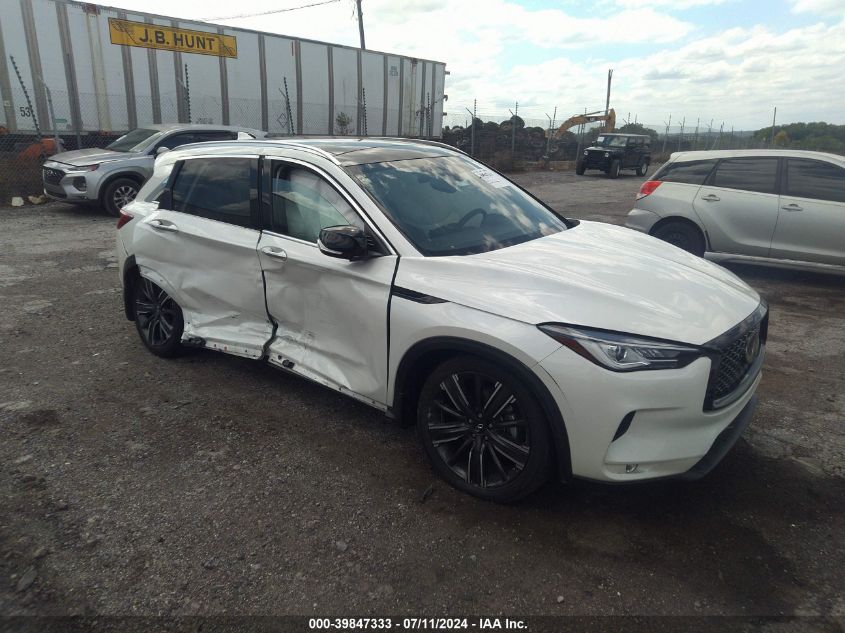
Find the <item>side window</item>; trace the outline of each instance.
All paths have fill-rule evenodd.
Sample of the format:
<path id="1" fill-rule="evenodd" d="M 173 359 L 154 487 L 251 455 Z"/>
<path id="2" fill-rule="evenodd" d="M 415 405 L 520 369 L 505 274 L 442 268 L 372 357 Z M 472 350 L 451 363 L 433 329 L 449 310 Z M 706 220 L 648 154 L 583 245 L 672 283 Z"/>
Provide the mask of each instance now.
<path id="1" fill-rule="evenodd" d="M 272 211 L 271 224 L 275 232 L 316 244 L 321 229 L 331 226 L 348 225 L 366 227 L 353 209 L 331 184 L 315 173 L 302 167 L 274 162 L 271 173 Z"/>
<path id="2" fill-rule="evenodd" d="M 703 184 L 715 165 L 716 160 L 708 160 L 704 161 L 697 161 L 666 163 L 651 179 L 666 182 L 672 182 L 699 185 Z"/>
<path id="3" fill-rule="evenodd" d="M 787 163 L 787 173 L 785 195 L 807 198 L 840 202 L 845 202 L 845 169 L 832 164 L 820 161 L 788 158 Z"/>
<path id="4" fill-rule="evenodd" d="M 738 158 L 736 159 L 725 159 L 720 161 L 712 178 L 711 186 L 765 193 L 776 193 L 778 158 Z"/>
<path id="5" fill-rule="evenodd" d="M 172 210 L 245 227 L 253 227 L 253 209 L 257 209 L 257 170 L 256 160 L 251 158 L 201 158 L 184 160 L 172 187 Z"/>
<path id="6" fill-rule="evenodd" d="M 230 131 L 221 130 L 219 131 L 198 131 L 193 133 L 195 138 L 192 142 L 223 141 L 221 140 L 235 140 L 237 137 L 237 133 Z"/>
<path id="7" fill-rule="evenodd" d="M 197 142 L 194 132 L 185 132 L 171 135 L 158 143 L 157 148 L 164 147 L 171 150 L 183 145 Z"/>

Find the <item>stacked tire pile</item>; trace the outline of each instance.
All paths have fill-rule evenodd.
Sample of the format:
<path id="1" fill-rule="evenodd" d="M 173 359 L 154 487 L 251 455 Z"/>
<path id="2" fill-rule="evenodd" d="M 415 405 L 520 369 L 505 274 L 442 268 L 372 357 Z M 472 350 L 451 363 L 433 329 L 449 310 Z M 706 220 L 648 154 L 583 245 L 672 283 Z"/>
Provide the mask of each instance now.
<path id="1" fill-rule="evenodd" d="M 513 117 L 498 123 L 492 121 L 484 122 L 476 117 L 471 126 L 444 127 L 442 137 L 443 141 L 489 164 L 495 168 L 507 171 L 521 168 L 526 162 L 543 162 L 547 160 L 573 160 L 577 151 L 577 140 L 574 134 L 567 132 L 561 139 L 554 139 L 547 145 L 546 130 L 541 127 L 526 127 L 523 118 Z M 473 152 L 472 147 L 473 127 L 475 137 Z"/>

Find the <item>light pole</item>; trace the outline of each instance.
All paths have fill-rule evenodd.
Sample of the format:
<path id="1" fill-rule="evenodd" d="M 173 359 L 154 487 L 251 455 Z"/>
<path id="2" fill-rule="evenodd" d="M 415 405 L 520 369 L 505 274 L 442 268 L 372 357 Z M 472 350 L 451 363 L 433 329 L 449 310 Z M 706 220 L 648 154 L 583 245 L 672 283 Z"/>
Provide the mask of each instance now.
<path id="1" fill-rule="evenodd" d="M 358 21 L 360 41 L 360 47 L 362 50 L 366 50 L 365 41 L 363 21 L 362 14 L 362 0 L 356 0 Z"/>

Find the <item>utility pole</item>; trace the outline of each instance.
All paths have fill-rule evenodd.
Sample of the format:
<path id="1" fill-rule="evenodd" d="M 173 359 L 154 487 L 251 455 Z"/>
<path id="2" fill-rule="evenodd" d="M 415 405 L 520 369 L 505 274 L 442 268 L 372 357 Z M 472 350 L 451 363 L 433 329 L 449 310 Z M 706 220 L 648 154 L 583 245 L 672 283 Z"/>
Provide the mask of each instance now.
<path id="1" fill-rule="evenodd" d="M 662 149 L 661 154 L 665 155 L 666 149 L 666 145 L 668 137 L 669 129 L 671 125 L 671 115 L 670 113 L 668 122 L 665 123 L 665 129 Z"/>
<path id="2" fill-rule="evenodd" d="M 684 132 L 685 122 L 685 115 L 684 117 L 680 128 L 680 132 L 678 142 L 678 151 L 680 152 L 682 148 L 682 144 Z"/>
<path id="3" fill-rule="evenodd" d="M 471 147 L 470 156 L 474 158 L 475 142 L 475 124 L 477 105 L 477 99 L 474 99 L 474 104 L 473 111 L 471 111 L 467 108 L 465 108 L 471 117 Z"/>
<path id="4" fill-rule="evenodd" d="M 774 109 L 771 136 L 770 142 L 769 146 L 772 147 L 773 145 L 774 138 L 775 134 L 775 130 L 776 118 L 777 108 L 775 107 Z"/>
<path id="5" fill-rule="evenodd" d="M 516 118 L 518 111 L 518 100 L 515 104 L 515 111 L 508 110 L 510 111 L 512 116 L 511 119 L 511 155 L 512 161 L 515 160 L 515 145 L 516 123 Z"/>
<path id="6" fill-rule="evenodd" d="M 363 21 L 362 14 L 362 0 L 356 0 L 358 21 L 360 41 L 360 47 L 362 50 L 366 50 L 365 41 Z"/>
<path id="7" fill-rule="evenodd" d="M 611 90 L 611 84 L 613 72 L 613 69 L 609 69 L 608 72 L 607 91 L 606 104 L 605 115 L 607 115 L 609 111 L 609 105 Z"/>

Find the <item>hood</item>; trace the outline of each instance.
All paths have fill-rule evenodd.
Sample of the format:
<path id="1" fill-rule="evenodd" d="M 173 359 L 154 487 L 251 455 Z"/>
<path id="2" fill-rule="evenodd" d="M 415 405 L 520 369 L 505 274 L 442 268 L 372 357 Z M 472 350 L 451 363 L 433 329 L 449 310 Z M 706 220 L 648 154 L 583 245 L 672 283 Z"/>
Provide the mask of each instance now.
<path id="1" fill-rule="evenodd" d="M 50 161 L 66 164 L 78 166 L 93 164 L 107 161 L 125 159 L 135 157 L 140 154 L 136 152 L 118 152 L 106 149 L 90 148 L 59 153 L 49 157 Z"/>
<path id="2" fill-rule="evenodd" d="M 609 152 L 618 151 L 623 151 L 626 149 L 623 147 L 616 147 L 594 146 L 590 146 L 585 149 L 591 151 Z"/>
<path id="3" fill-rule="evenodd" d="M 395 284 L 420 292 L 526 323 L 559 322 L 667 339 L 693 344 L 702 344 L 725 332 L 753 312 L 760 303 L 760 296 L 736 276 L 723 268 L 650 236 L 631 230 L 607 224 L 583 221 L 578 226 L 551 236 L 479 255 L 430 258 L 402 258 Z"/>

